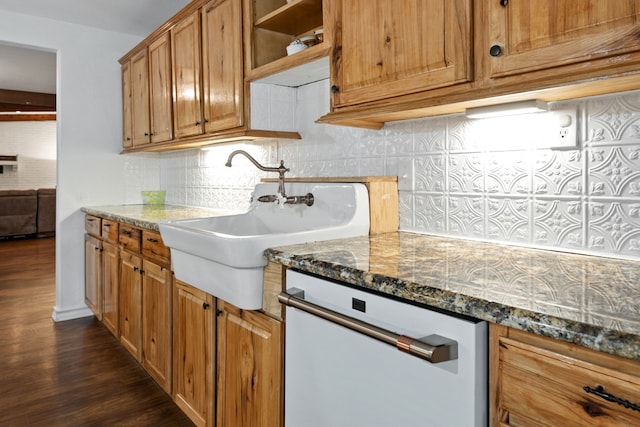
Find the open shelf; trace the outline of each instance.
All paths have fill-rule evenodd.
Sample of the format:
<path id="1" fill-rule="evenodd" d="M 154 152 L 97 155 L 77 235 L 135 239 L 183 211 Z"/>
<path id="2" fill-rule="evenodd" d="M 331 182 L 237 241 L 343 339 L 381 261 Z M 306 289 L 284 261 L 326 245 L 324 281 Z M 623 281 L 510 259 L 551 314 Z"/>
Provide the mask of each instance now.
<path id="1" fill-rule="evenodd" d="M 329 77 L 329 63 L 328 58 L 329 48 L 328 44 L 321 43 L 292 55 L 283 57 L 251 70 L 246 73 L 246 80 L 255 82 L 276 84 L 284 86 L 295 87 L 324 79 Z"/>
<path id="2" fill-rule="evenodd" d="M 321 26 L 323 17 L 322 12 L 322 0 L 294 0 L 256 20 L 254 24 L 255 27 L 286 34 L 296 36 Z"/>

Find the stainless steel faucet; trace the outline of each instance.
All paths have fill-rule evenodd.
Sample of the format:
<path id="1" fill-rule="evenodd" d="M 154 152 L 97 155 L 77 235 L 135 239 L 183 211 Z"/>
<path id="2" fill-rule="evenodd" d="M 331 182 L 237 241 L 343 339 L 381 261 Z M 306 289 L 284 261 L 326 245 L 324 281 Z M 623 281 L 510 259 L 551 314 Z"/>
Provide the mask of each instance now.
<path id="1" fill-rule="evenodd" d="M 308 206 L 312 206 L 314 202 L 314 198 L 313 194 L 309 193 L 303 196 L 294 196 L 288 197 L 285 192 L 285 173 L 291 170 L 285 167 L 283 159 L 280 161 L 280 165 L 277 167 L 265 167 L 258 162 L 244 150 L 236 150 L 231 153 L 228 158 L 225 166 L 230 167 L 232 166 L 232 160 L 235 155 L 241 154 L 248 158 L 258 169 L 268 172 L 275 172 L 279 174 L 279 181 L 278 190 L 279 196 L 271 195 L 264 195 L 259 197 L 257 201 L 264 202 L 276 202 L 286 204 L 305 204 Z"/>
<path id="2" fill-rule="evenodd" d="M 282 161 L 281 159 L 279 167 L 266 167 L 262 165 L 258 162 L 250 155 L 246 151 L 242 150 L 236 150 L 231 153 L 228 158 L 225 166 L 230 167 L 232 166 L 231 162 L 234 156 L 238 154 L 241 154 L 248 158 L 257 168 L 263 171 L 270 172 L 275 172 L 279 174 L 279 179 L 278 192 L 283 198 L 287 198 L 285 191 L 285 173 L 291 170 L 285 167 L 283 159 Z"/>

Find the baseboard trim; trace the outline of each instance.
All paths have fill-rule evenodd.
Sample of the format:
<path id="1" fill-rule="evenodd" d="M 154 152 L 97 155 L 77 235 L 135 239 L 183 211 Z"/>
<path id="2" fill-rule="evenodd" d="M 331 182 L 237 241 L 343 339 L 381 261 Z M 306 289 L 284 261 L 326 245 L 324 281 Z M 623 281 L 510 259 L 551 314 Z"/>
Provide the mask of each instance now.
<path id="1" fill-rule="evenodd" d="M 94 314 L 87 306 L 77 307 L 78 308 L 68 309 L 62 310 L 54 306 L 53 311 L 52 317 L 55 322 L 65 321 L 79 318 L 93 316 Z"/>

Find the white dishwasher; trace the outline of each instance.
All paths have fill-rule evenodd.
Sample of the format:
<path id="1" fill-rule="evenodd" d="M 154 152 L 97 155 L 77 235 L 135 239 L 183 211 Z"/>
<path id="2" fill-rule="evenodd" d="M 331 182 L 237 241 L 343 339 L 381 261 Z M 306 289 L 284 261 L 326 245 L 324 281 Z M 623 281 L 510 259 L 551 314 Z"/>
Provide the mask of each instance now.
<path id="1" fill-rule="evenodd" d="M 483 426 L 488 425 L 487 323 L 423 308 L 365 292 L 334 282 L 289 270 L 287 274 L 287 291 L 280 294 L 279 299 L 286 307 L 285 364 L 285 427 L 385 427 L 408 426 L 448 427 Z"/>

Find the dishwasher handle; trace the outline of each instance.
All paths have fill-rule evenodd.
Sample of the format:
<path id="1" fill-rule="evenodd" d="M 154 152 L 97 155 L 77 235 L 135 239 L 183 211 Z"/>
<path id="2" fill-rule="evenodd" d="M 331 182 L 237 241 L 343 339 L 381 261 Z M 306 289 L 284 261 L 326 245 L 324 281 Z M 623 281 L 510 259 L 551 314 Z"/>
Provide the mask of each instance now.
<path id="1" fill-rule="evenodd" d="M 433 363 L 437 363 L 457 359 L 458 355 L 456 341 L 434 334 L 418 339 L 398 334 L 340 313 L 328 309 L 309 302 L 304 299 L 304 291 L 296 288 L 290 288 L 286 292 L 282 292 L 278 295 L 278 299 L 281 304 L 299 309 L 316 316 L 393 346 L 412 355 Z"/>

